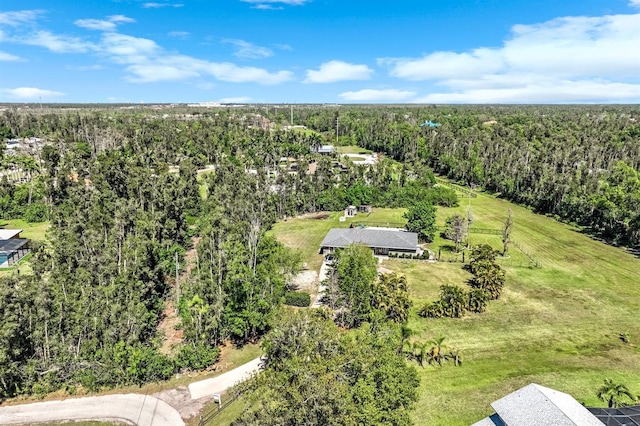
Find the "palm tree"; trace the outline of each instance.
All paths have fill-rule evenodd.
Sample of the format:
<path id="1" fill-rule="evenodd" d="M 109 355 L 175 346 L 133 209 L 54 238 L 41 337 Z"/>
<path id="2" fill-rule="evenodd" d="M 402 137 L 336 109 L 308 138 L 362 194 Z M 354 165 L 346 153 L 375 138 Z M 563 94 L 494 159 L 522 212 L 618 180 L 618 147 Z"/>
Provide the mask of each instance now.
<path id="1" fill-rule="evenodd" d="M 443 335 L 429 342 L 431 347 L 427 354 L 427 360 L 429 364 L 437 363 L 439 367 L 442 366 L 442 363 L 447 360 L 445 351 L 446 347 L 443 342 L 444 342 L 445 338 Z"/>
<path id="2" fill-rule="evenodd" d="M 625 399 L 629 399 L 632 403 L 636 398 L 629 390 L 626 385 L 614 382 L 613 379 L 608 378 L 604 380 L 604 385 L 598 389 L 597 397 L 601 400 L 607 403 L 609 408 L 616 408 L 629 404 L 625 403 Z"/>

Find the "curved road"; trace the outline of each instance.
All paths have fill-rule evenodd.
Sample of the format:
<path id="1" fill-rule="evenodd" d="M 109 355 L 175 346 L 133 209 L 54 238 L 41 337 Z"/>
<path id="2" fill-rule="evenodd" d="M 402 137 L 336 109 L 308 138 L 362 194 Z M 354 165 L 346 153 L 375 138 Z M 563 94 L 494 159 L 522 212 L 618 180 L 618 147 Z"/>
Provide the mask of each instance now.
<path id="1" fill-rule="evenodd" d="M 29 423 L 52 422 L 70 420 L 78 420 L 109 419 L 121 421 L 140 426 L 184 426 L 184 422 L 177 411 L 165 402 L 150 396 L 135 394 L 126 394 L 122 395 L 111 395 L 96 397 L 91 397 L 44 402 L 4 407 L 0 408 L 0 425 L 12 425 Z"/>

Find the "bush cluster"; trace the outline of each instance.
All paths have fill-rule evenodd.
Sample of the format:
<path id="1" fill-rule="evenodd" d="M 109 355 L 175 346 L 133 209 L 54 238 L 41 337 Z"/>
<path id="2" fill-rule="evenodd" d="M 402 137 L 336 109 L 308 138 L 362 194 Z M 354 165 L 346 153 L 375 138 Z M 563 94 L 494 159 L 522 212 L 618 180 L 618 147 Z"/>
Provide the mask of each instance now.
<path id="1" fill-rule="evenodd" d="M 300 292 L 289 291 L 285 293 L 285 304 L 291 306 L 304 307 L 308 307 L 311 302 L 311 298 L 308 293 Z"/>
<path id="2" fill-rule="evenodd" d="M 409 253 L 399 253 L 391 252 L 387 255 L 391 258 L 409 259 L 422 260 L 428 260 L 429 258 L 429 252 L 425 251 L 422 255 L 420 255 Z"/>
<path id="3" fill-rule="evenodd" d="M 467 269 L 475 275 L 467 284 L 472 288 L 468 291 L 456 286 L 444 285 L 440 287 L 440 298 L 436 301 L 425 305 L 418 310 L 418 315 L 428 318 L 438 318 L 445 317 L 460 318 L 467 312 L 480 313 L 485 312 L 488 301 L 498 299 L 505 282 L 504 270 L 495 262 L 496 254 L 489 245 L 479 245 L 472 250 L 472 259 Z"/>

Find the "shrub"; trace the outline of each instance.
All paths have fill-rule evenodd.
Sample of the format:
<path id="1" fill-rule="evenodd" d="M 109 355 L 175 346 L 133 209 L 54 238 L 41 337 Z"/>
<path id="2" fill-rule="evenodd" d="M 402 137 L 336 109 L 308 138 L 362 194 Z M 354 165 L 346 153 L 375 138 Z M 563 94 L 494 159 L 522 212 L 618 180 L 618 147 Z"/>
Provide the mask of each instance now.
<path id="1" fill-rule="evenodd" d="M 46 205 L 39 203 L 29 204 L 26 209 L 23 216 L 24 220 L 30 223 L 35 223 L 42 222 L 47 220 L 48 213 Z"/>
<path id="2" fill-rule="evenodd" d="M 220 352 L 219 348 L 206 345 L 199 343 L 201 344 L 193 345 L 189 344 L 182 346 L 177 354 L 176 353 L 175 359 L 176 367 L 189 370 L 201 370 L 211 365 L 216 362 L 219 356 Z"/>
<path id="3" fill-rule="evenodd" d="M 483 290 L 478 288 L 476 288 L 469 291 L 468 296 L 468 304 L 467 309 L 471 312 L 477 313 L 481 313 L 485 311 L 489 299 L 489 295 Z"/>
<path id="4" fill-rule="evenodd" d="M 418 311 L 418 315 L 427 318 L 442 318 L 444 315 L 444 311 L 442 303 L 439 299 L 438 301 L 428 304 L 423 305 Z"/>
<path id="5" fill-rule="evenodd" d="M 294 292 L 290 291 L 285 293 L 285 304 L 291 306 L 304 307 L 308 307 L 311 302 L 311 298 L 308 293 L 300 292 Z"/>

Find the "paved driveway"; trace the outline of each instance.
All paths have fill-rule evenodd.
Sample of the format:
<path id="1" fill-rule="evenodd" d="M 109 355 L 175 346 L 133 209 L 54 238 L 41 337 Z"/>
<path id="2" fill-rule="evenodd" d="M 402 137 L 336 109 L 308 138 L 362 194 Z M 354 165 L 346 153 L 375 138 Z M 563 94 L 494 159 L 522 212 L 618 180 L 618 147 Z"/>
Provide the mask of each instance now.
<path id="1" fill-rule="evenodd" d="M 260 371 L 261 359 L 257 358 L 230 371 L 214 378 L 195 382 L 188 386 L 191 397 L 194 400 L 206 397 L 210 397 L 214 394 L 219 394 L 224 392 L 232 386 L 249 378 Z"/>
<path id="2" fill-rule="evenodd" d="M 0 425 L 11 425 L 29 423 L 52 422 L 70 420 L 110 419 L 124 421 L 140 426 L 185 426 L 177 410 L 176 410 L 163 401 L 150 396 L 135 394 L 125 394 L 69 399 L 62 401 L 51 401 L 4 407 L 0 407 Z"/>

